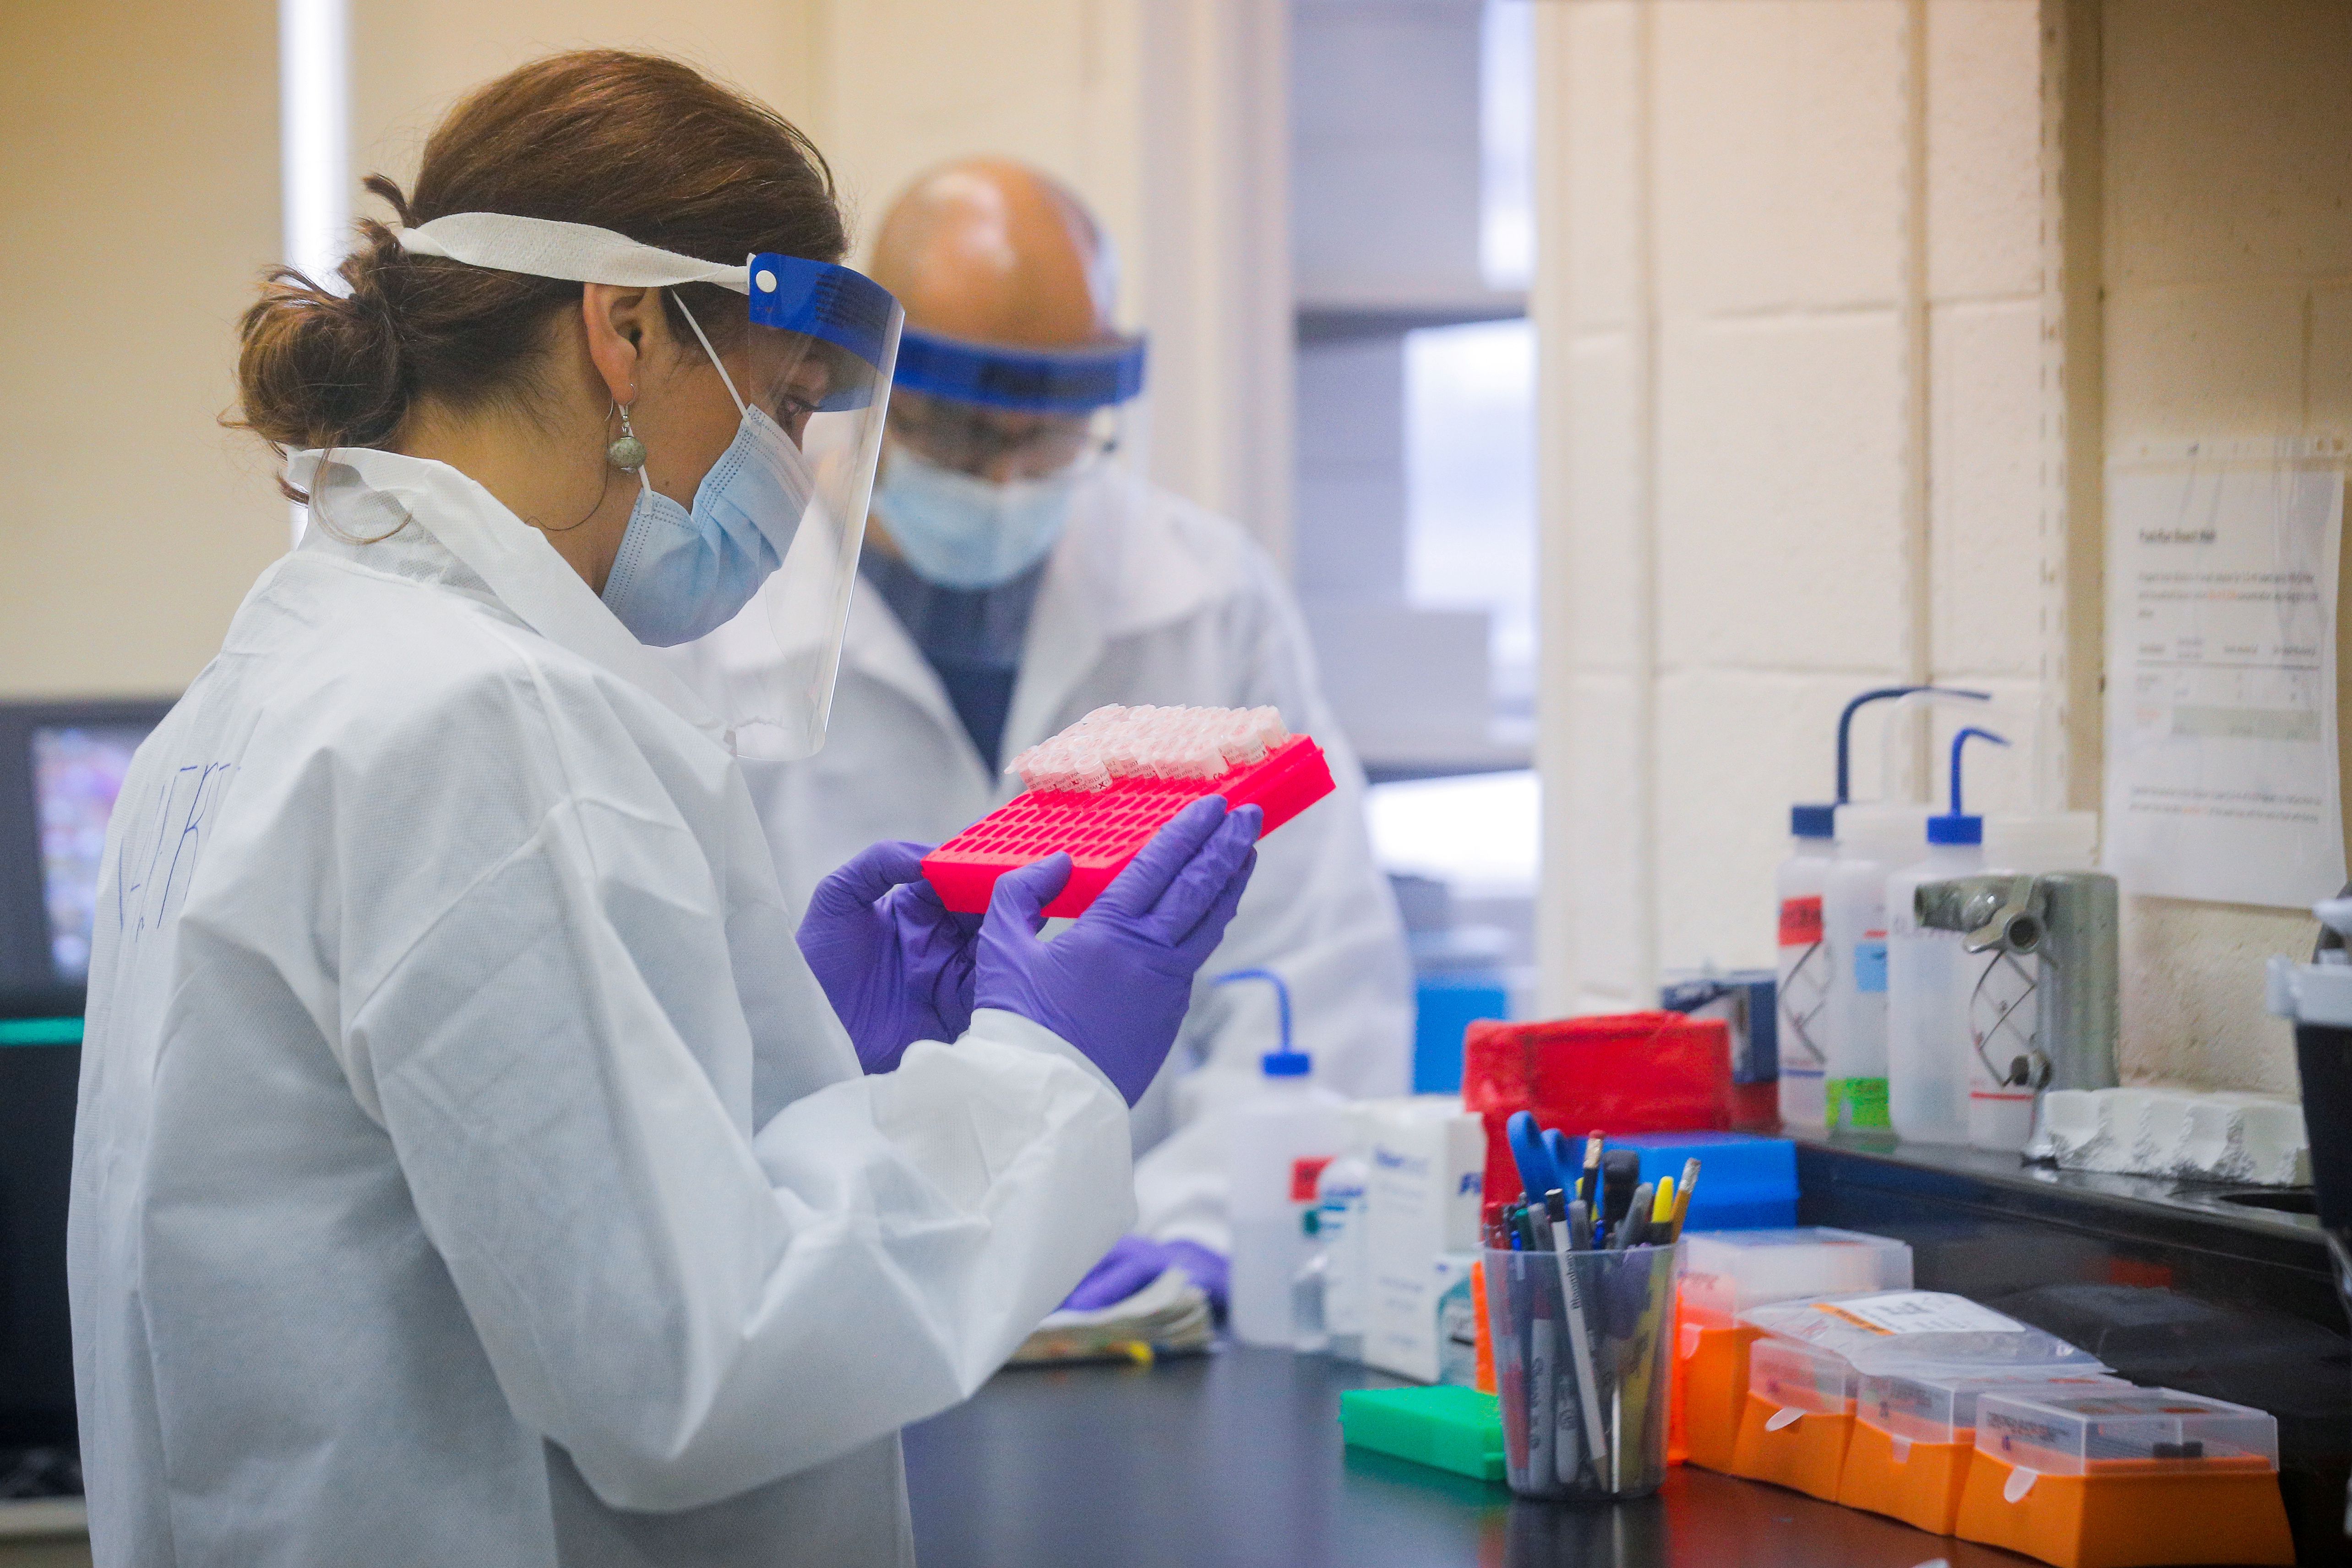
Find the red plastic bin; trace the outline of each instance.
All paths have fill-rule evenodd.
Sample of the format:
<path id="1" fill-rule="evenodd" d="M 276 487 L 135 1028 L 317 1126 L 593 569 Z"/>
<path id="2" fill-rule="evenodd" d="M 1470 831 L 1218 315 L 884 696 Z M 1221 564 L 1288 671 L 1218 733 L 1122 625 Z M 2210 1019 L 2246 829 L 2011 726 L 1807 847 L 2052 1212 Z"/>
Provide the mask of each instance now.
<path id="1" fill-rule="evenodd" d="M 1595 1129 L 1610 1134 L 1729 1130 L 1732 1085 L 1727 1026 L 1721 1018 L 1698 1019 L 1670 1012 L 1647 1011 L 1537 1022 L 1474 1021 L 1465 1033 L 1463 1089 L 1465 1110 L 1483 1114 L 1487 1134 L 1486 1192 L 1516 1193 L 1519 1183 L 1506 1129 L 1511 1112 L 1530 1110 L 1542 1128 L 1557 1128 L 1578 1141 Z"/>
<path id="2" fill-rule="evenodd" d="M 924 873 L 950 911 L 984 912 L 998 876 L 1063 849 L 1075 862 L 1070 882 L 1043 912 L 1053 917 L 1072 917 L 1087 909 L 1159 828 L 1193 801 L 1210 794 L 1222 794 L 1232 807 L 1255 804 L 1264 812 L 1263 832 L 1269 834 L 1334 789 L 1326 757 L 1310 737 L 1295 736 L 1258 761 L 1210 779 L 1118 778 L 1107 791 L 1031 791 L 1017 796 L 934 850 L 923 862 Z"/>

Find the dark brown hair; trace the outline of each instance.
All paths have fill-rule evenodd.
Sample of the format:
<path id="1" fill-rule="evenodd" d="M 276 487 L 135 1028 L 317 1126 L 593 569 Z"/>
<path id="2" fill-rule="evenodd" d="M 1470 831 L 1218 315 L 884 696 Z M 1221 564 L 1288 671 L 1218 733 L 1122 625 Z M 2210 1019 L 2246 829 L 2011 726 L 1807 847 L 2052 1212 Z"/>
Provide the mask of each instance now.
<path id="1" fill-rule="evenodd" d="M 672 59 L 619 51 L 593 49 L 544 58 L 475 90 L 454 108 L 427 140 L 413 198 L 380 174 L 364 182 L 409 226 L 457 212 L 488 212 L 589 224 L 702 259 L 736 263 L 761 249 L 836 262 L 847 243 L 829 170 L 809 139 L 771 110 Z M 394 230 L 373 219 L 360 223 L 361 244 L 338 269 L 349 294 L 327 291 L 293 268 L 273 268 L 241 323 L 236 425 L 281 447 L 381 446 L 393 439 L 415 401 L 427 396 L 466 408 L 499 397 L 527 397 L 544 326 L 558 310 L 577 310 L 583 286 L 404 252 Z M 711 284 L 689 284 L 670 291 L 671 323 L 684 334 L 677 294 L 721 342 L 743 329 L 742 298 Z"/>

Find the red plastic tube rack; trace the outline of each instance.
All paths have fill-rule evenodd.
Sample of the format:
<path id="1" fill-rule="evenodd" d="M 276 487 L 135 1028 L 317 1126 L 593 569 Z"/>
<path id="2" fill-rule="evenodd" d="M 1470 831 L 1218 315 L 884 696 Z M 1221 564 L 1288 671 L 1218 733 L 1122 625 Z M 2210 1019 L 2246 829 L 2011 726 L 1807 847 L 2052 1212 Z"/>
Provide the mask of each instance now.
<path id="1" fill-rule="evenodd" d="M 1260 760 L 1209 779 L 1118 778 L 1105 792 L 1032 791 L 1020 795 L 933 851 L 923 862 L 924 873 L 950 911 L 984 912 L 998 876 L 1058 851 L 1068 850 L 1076 863 L 1068 886 L 1044 910 L 1050 917 L 1074 917 L 1087 908 L 1159 828 L 1192 802 L 1209 794 L 1221 794 L 1232 807 L 1255 804 L 1264 812 L 1263 832 L 1270 833 L 1334 789 L 1328 762 L 1310 737 L 1295 736 Z"/>

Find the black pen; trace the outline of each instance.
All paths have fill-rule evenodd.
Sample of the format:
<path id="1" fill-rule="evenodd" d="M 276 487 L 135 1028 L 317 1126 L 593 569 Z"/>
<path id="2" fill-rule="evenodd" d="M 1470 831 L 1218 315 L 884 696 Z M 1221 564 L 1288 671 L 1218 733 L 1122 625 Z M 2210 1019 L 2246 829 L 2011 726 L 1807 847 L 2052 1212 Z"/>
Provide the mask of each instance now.
<path id="1" fill-rule="evenodd" d="M 1654 1198 L 1654 1186 L 1644 1182 L 1636 1188 L 1627 1213 L 1620 1222 L 1612 1225 L 1610 1244 L 1612 1249 L 1622 1249 L 1642 1245 L 1651 1224 L 1650 1213 Z"/>

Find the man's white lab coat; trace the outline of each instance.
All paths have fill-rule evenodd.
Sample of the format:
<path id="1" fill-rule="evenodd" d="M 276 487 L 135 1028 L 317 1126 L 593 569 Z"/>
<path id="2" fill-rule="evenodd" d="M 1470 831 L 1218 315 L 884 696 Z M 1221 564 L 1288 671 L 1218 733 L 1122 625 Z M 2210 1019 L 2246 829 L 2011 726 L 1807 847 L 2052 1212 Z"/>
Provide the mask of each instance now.
<path id="1" fill-rule="evenodd" d="M 1278 1034 L 1270 988 L 1258 983 L 1213 989 L 1215 974 L 1255 966 L 1279 972 L 1292 990 L 1298 1047 L 1312 1053 L 1318 1079 L 1353 1098 L 1402 1094 L 1410 1089 L 1412 976 L 1393 895 L 1372 857 L 1364 820 L 1362 772 L 1321 695 L 1301 617 L 1271 561 L 1236 525 L 1107 467 L 1080 493 L 1037 595 L 1003 742 L 1007 759 L 1104 703 L 1279 708 L 1291 730 L 1314 735 L 1329 757 L 1338 790 L 1263 842 L 1256 873 L 1223 943 L 1202 971 L 1182 1040 L 1134 1117 L 1141 1224 L 1148 1234 L 1227 1248 L 1221 1155 L 1209 1110 L 1248 1089 Z M 743 764 L 789 896 L 802 903 L 817 879 L 876 839 L 945 840 L 1018 789 L 978 752 L 935 673 L 879 594 L 864 584 L 854 597 L 825 746 L 803 763 Z M 730 669 L 773 654 L 751 616 L 696 647 L 690 658 Z"/>

